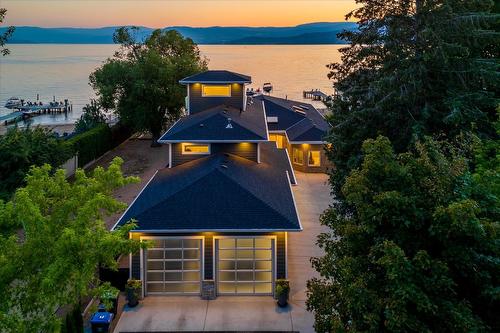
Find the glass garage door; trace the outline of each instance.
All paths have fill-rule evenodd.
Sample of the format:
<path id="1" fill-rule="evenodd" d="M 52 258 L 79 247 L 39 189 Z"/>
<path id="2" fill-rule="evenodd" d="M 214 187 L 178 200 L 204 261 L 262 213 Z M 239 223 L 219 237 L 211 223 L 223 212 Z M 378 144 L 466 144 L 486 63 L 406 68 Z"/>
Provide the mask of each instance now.
<path id="1" fill-rule="evenodd" d="M 201 270 L 202 265 L 201 256 L 201 250 L 202 244 L 201 239 L 175 238 L 167 239 L 155 239 L 151 241 L 154 245 L 146 250 L 146 292 L 149 294 L 200 294 Z"/>
<path id="2" fill-rule="evenodd" d="M 217 248 L 217 288 L 218 294 L 252 294 L 271 295 L 273 290 L 274 242 L 273 238 L 256 237 L 254 238 L 222 238 L 216 240 Z"/>

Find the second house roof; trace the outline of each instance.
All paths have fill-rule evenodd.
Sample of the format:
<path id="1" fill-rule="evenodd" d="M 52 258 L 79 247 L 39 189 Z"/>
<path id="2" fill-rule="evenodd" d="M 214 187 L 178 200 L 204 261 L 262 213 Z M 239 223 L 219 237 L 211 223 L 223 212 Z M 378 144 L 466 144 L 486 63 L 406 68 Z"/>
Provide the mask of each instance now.
<path id="1" fill-rule="evenodd" d="M 238 83 L 240 84 L 251 83 L 251 77 L 246 75 L 241 74 L 225 70 L 211 70 L 189 76 L 179 81 L 181 84 L 202 83 L 210 83 L 214 84 L 221 83 Z"/>
<path id="2" fill-rule="evenodd" d="M 225 105 L 220 105 L 192 115 L 182 118 L 177 122 L 160 138 L 159 142 L 165 143 L 178 142 L 214 142 L 267 141 L 268 137 L 264 113 L 261 103 L 255 103 L 248 107 L 246 111 L 242 111 L 233 107 Z"/>

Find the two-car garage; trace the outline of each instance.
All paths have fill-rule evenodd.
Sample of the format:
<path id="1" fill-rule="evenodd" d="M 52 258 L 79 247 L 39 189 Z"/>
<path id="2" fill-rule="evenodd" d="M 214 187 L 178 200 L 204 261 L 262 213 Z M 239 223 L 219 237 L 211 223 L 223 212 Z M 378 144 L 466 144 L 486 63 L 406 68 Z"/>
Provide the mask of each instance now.
<path id="1" fill-rule="evenodd" d="M 208 248 L 208 255 L 214 260 L 208 260 L 205 264 L 205 237 L 201 236 L 171 237 L 143 237 L 146 241 L 150 242 L 150 247 L 144 251 L 143 260 L 143 275 L 145 290 L 145 295 L 177 295 L 181 294 L 192 295 L 199 295 L 201 291 L 202 281 L 204 277 L 204 265 L 214 265 L 207 270 L 213 269 L 216 291 L 218 295 L 272 295 L 276 271 L 276 236 L 216 236 L 211 239 L 212 246 Z"/>

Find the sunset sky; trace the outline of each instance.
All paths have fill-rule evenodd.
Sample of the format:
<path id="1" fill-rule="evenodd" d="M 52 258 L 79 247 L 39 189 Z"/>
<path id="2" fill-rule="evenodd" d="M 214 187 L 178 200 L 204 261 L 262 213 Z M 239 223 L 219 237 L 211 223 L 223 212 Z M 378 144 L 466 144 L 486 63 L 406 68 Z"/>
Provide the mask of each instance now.
<path id="1" fill-rule="evenodd" d="M 326 21 L 330 22 L 343 21 L 346 13 L 356 7 L 355 0 L 42 0 L 0 0 L 0 6 L 7 8 L 8 12 L 5 24 L 19 26 L 23 25 L 49 27 L 95 27 L 125 25 L 139 25 L 151 27 L 161 27 L 178 25 L 195 26 L 291 26 L 311 22 Z"/>

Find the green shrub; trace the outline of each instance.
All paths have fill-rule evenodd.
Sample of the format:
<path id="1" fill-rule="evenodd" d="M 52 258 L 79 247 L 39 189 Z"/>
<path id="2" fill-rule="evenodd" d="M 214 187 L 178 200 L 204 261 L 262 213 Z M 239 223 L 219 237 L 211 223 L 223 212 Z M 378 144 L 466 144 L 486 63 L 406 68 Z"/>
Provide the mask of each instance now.
<path id="1" fill-rule="evenodd" d="M 107 124 L 101 124 L 85 132 L 76 135 L 68 140 L 68 143 L 78 155 L 78 166 L 81 167 L 98 158 L 111 149 L 117 146 L 131 136 L 131 131 L 126 127 L 118 124 L 110 128 Z"/>

